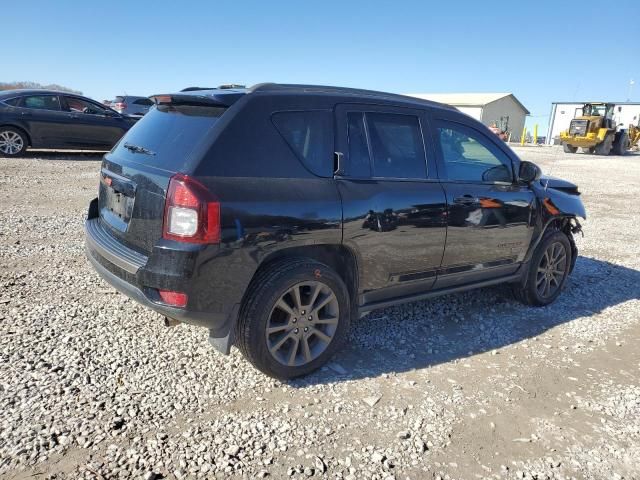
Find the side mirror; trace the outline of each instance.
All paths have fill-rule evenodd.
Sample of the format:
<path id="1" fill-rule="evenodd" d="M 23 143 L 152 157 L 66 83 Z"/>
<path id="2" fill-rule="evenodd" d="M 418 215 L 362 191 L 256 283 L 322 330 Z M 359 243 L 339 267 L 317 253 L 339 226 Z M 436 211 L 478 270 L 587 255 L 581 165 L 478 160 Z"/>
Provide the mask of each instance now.
<path id="1" fill-rule="evenodd" d="M 541 178 L 542 172 L 540 168 L 535 164 L 531 162 L 525 161 L 521 161 L 520 166 L 518 177 L 519 181 L 529 184 L 533 183 Z"/>

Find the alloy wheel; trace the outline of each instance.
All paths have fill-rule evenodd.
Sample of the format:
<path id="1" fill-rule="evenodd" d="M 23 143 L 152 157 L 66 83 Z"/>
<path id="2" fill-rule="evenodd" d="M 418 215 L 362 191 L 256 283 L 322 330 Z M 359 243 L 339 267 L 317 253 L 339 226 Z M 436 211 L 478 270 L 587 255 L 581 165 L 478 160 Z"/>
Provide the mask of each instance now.
<path id="1" fill-rule="evenodd" d="M 546 249 L 542 257 L 538 266 L 536 278 L 536 288 L 539 295 L 545 299 L 554 295 L 561 286 L 566 273 L 566 264 L 567 254 L 565 246 L 559 242 L 554 242 Z"/>
<path id="2" fill-rule="evenodd" d="M 305 365 L 319 357 L 327 348 L 333 339 L 337 329 L 339 320 L 339 307 L 337 297 L 330 287 L 319 281 L 305 281 L 297 284 L 288 289 L 276 302 L 269 316 L 265 333 L 268 350 L 279 363 L 292 367 L 297 367 Z"/>
<path id="3" fill-rule="evenodd" d="M 23 149 L 24 145 L 24 141 L 22 137 L 17 133 L 12 131 L 2 131 L 0 134 L 0 152 L 6 154 L 11 155 L 15 154 L 19 152 Z"/>

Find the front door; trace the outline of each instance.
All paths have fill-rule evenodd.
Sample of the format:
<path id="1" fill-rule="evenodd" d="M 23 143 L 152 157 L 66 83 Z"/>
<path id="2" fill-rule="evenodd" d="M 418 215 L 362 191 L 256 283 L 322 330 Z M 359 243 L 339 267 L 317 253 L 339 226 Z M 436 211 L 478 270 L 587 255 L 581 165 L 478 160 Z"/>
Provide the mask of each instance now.
<path id="1" fill-rule="evenodd" d="M 336 110 L 338 130 L 336 149 L 344 155 L 344 171 L 336 178 L 343 205 L 343 242 L 359 254 L 361 304 L 371 304 L 388 298 L 420 293 L 432 287 L 442 259 L 446 233 L 446 203 L 444 191 L 437 178 L 432 154 L 427 155 L 422 129 L 425 124 L 424 112 L 408 109 L 358 105 L 340 105 Z"/>
<path id="2" fill-rule="evenodd" d="M 533 232 L 532 217 L 535 197 L 529 187 L 516 182 L 513 165 L 510 156 L 503 149 L 498 138 L 462 118 L 454 117 L 436 119 L 434 133 L 439 149 L 439 169 L 446 194 L 448 207 L 448 222 L 446 246 L 436 288 L 440 288 L 489 279 L 514 273 L 518 268 L 525 255 Z"/>
<path id="3" fill-rule="evenodd" d="M 101 106 L 97 104 L 78 97 L 68 96 L 64 96 L 63 109 L 66 110 L 69 118 L 69 125 L 68 134 L 66 141 L 69 147 L 85 148 L 100 148 L 109 149 L 120 139 L 124 132 L 122 125 L 122 118 L 107 115 L 107 110 Z"/>

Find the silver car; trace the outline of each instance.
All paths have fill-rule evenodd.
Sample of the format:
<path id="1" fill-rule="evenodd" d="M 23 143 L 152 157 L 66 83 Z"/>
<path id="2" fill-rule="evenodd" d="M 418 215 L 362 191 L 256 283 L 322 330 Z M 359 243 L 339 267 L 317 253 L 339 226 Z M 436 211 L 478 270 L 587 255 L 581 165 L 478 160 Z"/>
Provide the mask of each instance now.
<path id="1" fill-rule="evenodd" d="M 118 96 L 112 101 L 110 106 L 119 113 L 122 114 L 137 116 L 141 116 L 145 115 L 153 104 L 153 101 L 146 97 L 136 96 Z"/>

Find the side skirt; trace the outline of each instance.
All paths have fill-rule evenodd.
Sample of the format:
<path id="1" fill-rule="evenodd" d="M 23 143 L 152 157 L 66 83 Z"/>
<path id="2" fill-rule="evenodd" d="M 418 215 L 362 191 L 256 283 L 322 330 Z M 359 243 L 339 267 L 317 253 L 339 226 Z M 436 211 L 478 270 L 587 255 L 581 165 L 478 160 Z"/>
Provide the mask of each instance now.
<path id="1" fill-rule="evenodd" d="M 497 284 L 515 282 L 519 282 L 529 266 L 525 264 L 517 273 L 511 275 L 499 277 L 478 282 L 462 285 L 410 295 L 391 298 L 381 301 L 364 304 L 359 307 L 359 314 L 361 315 L 372 310 L 379 309 L 406 303 L 424 300 L 444 295 L 461 292 L 478 288 L 492 286 Z"/>

